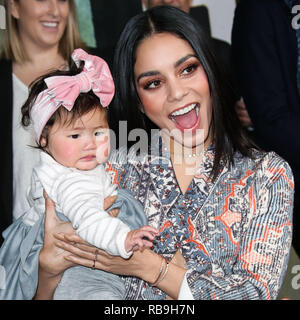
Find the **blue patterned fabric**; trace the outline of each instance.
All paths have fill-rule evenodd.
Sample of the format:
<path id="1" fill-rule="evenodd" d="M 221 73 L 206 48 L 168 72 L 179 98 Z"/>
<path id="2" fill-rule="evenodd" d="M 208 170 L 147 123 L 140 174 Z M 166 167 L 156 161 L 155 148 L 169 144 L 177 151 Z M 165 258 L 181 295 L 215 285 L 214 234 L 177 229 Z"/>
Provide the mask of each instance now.
<path id="1" fill-rule="evenodd" d="M 280 287 L 286 270 L 291 245 L 292 233 L 293 193 L 294 185 L 292 171 L 286 162 L 274 153 L 254 152 L 254 159 L 247 158 L 236 152 L 233 166 L 228 167 L 222 164 L 219 176 L 213 183 L 209 177 L 213 166 L 214 154 L 214 145 L 205 152 L 203 162 L 184 195 L 181 191 L 169 155 L 163 148 L 157 152 L 142 156 L 138 159 L 131 154 L 128 155 L 128 163 L 119 155 L 111 161 L 108 171 L 122 188 L 128 188 L 142 202 L 149 224 L 159 229 L 161 234 L 154 240 L 154 251 L 170 261 L 177 251 L 181 252 L 188 270 L 186 274 L 188 284 L 194 299 L 207 300 L 276 299 Z M 165 299 L 167 295 L 159 289 L 151 287 L 143 280 L 127 277 L 125 284 L 127 292 L 126 299 L 133 300 L 154 300 Z M 161 142 L 156 142 L 153 146 L 161 146 Z"/>

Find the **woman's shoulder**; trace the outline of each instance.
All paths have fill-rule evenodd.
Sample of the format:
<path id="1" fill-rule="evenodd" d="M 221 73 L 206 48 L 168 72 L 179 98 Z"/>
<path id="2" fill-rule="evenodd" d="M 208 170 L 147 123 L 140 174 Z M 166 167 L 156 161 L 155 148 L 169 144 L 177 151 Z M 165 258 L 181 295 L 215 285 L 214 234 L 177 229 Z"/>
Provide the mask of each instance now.
<path id="1" fill-rule="evenodd" d="M 242 167 L 246 170 L 249 170 L 255 173 L 257 177 L 264 177 L 269 180 L 273 182 L 278 179 L 282 176 L 286 181 L 290 181 L 292 186 L 294 180 L 292 170 L 288 162 L 275 152 L 271 151 L 267 152 L 262 150 L 252 149 L 252 157 L 246 157 L 242 155 L 238 152 L 235 153 L 235 165 L 238 167 Z"/>
<path id="2" fill-rule="evenodd" d="M 289 165 L 288 162 L 275 152 L 273 151 L 269 151 L 269 152 L 253 149 L 252 151 L 253 159 L 254 163 L 260 164 L 270 168 L 274 168 L 285 167 L 290 169 L 291 170 Z"/>

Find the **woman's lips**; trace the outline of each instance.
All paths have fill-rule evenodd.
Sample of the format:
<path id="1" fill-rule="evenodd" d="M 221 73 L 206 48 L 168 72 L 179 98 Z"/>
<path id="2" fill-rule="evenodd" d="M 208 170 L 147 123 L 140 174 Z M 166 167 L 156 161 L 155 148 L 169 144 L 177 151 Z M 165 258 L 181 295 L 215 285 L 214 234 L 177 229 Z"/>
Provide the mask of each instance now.
<path id="1" fill-rule="evenodd" d="M 49 31 L 56 31 L 58 30 L 59 22 L 55 21 L 42 21 L 41 23 L 44 28 Z"/>

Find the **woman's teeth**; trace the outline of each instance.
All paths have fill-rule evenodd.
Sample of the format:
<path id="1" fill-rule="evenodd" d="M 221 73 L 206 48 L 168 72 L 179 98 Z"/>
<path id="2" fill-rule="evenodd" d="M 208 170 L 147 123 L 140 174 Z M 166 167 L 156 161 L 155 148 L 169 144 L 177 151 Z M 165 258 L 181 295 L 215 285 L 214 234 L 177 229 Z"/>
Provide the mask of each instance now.
<path id="1" fill-rule="evenodd" d="M 186 107 L 176 111 L 171 114 L 171 116 L 172 118 L 178 116 L 183 115 L 188 113 L 194 109 L 196 106 L 196 114 L 198 118 L 199 110 L 199 105 L 195 103 L 193 104 L 192 104 Z"/>
<path id="2" fill-rule="evenodd" d="M 58 26 L 58 22 L 42 22 L 42 25 L 46 27 L 55 28 Z"/>

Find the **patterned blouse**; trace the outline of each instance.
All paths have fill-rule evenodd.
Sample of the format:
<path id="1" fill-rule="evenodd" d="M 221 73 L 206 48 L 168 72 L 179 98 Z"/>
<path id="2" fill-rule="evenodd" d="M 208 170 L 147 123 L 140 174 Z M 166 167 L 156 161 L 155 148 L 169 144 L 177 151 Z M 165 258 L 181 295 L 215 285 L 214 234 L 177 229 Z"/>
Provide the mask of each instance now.
<path id="1" fill-rule="evenodd" d="M 149 224 L 160 230 L 160 235 L 154 242 L 154 251 L 170 261 L 178 249 L 182 253 L 187 267 L 186 279 L 194 299 L 276 299 L 287 266 L 292 236 L 292 221 L 294 186 L 292 171 L 287 163 L 273 152 L 269 153 L 254 151 L 254 159 L 247 158 L 236 152 L 234 156 L 234 165 L 229 167 L 221 163 L 221 170 L 214 182 L 209 178 L 214 158 L 214 145 L 210 146 L 205 153 L 202 163 L 184 195 L 180 190 L 168 152 L 162 148 L 160 140 L 158 151 L 137 157 L 132 152 L 127 155 L 120 153 L 114 155 L 108 164 L 107 170 L 120 187 L 128 189 L 143 204 Z M 151 287 L 145 282 L 136 278 L 129 277 L 125 280 L 127 291 L 126 299 L 165 299 L 166 295 L 160 289 Z"/>

